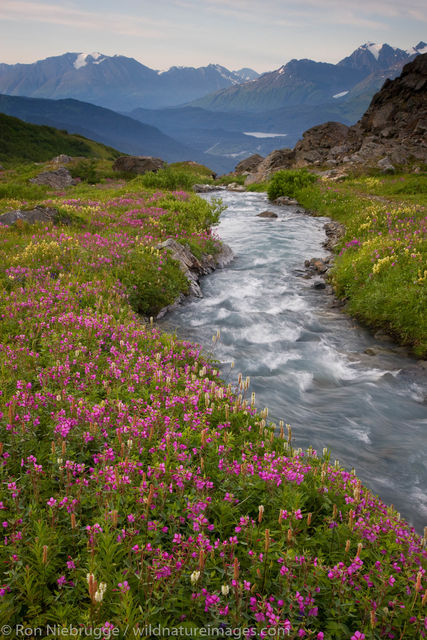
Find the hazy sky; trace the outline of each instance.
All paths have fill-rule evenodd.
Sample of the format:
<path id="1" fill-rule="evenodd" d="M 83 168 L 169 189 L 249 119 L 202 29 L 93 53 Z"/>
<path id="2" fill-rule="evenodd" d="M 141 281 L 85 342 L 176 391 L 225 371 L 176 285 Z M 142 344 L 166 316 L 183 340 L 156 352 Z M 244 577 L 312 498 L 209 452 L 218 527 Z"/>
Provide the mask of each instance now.
<path id="1" fill-rule="evenodd" d="M 427 39 L 427 15 L 425 0 L 291 0 L 0 0 L 0 63 L 30 62 L 69 51 L 80 52 L 98 51 L 107 55 L 120 54 L 135 58 L 151 68 L 164 69 L 174 65 L 201 66 L 213 62 L 234 70 L 247 65 L 260 72 L 275 69 L 293 58 L 310 58 L 318 61 L 337 62 L 366 41 L 383 42 L 405 49 Z"/>

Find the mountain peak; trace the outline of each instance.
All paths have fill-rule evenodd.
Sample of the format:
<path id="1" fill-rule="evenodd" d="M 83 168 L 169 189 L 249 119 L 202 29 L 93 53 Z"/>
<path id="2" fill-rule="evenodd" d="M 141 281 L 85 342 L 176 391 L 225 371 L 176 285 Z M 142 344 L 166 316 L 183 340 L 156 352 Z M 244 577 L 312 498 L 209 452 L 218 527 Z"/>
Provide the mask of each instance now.
<path id="1" fill-rule="evenodd" d="M 368 42 L 358 48 L 364 50 L 366 50 L 374 56 L 376 60 L 378 60 L 380 52 L 384 45 L 384 43 L 380 43 Z"/>
<path id="2" fill-rule="evenodd" d="M 406 50 L 406 53 L 411 56 L 421 54 L 427 53 L 427 45 L 425 42 L 421 41 L 414 47 L 412 47 Z"/>

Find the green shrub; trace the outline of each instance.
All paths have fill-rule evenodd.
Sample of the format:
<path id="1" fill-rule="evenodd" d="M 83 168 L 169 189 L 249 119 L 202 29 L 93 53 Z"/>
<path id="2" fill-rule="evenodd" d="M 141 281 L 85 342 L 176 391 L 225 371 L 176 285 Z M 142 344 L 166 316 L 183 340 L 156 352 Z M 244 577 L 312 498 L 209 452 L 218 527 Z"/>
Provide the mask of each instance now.
<path id="1" fill-rule="evenodd" d="M 98 183 L 99 179 L 97 171 L 96 161 L 93 159 L 83 159 L 78 162 L 75 166 L 70 168 L 70 172 L 73 178 L 79 178 L 83 181 L 92 184 Z"/>
<path id="2" fill-rule="evenodd" d="M 298 191 L 316 181 L 316 176 L 311 173 L 306 169 L 301 169 L 297 170 L 282 170 L 275 173 L 268 184 L 267 191 L 269 199 L 273 200 L 281 196 L 296 197 Z"/>
<path id="3" fill-rule="evenodd" d="M 246 177 L 245 175 L 230 174 L 219 177 L 215 182 L 221 185 L 228 185 L 234 183 L 236 183 L 240 185 L 244 185 Z"/>
<path id="4" fill-rule="evenodd" d="M 149 172 L 138 178 L 138 182 L 143 186 L 147 188 L 155 188 L 169 190 L 175 190 L 180 189 L 187 190 L 191 190 L 194 184 L 201 182 L 201 175 L 189 173 L 188 170 L 178 170 L 168 167 L 155 172 Z"/>
<path id="5" fill-rule="evenodd" d="M 247 191 L 252 192 L 267 192 L 268 183 L 267 182 L 263 182 L 261 183 L 256 183 L 249 185 L 246 189 Z"/>

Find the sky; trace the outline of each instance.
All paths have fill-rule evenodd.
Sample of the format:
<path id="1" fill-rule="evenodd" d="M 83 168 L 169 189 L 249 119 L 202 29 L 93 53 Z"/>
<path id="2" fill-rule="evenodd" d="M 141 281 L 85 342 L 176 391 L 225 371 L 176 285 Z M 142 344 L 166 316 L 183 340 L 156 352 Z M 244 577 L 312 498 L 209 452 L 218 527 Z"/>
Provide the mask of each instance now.
<path id="1" fill-rule="evenodd" d="M 153 69 L 166 69 L 172 66 L 203 66 L 210 63 L 220 64 L 231 70 L 249 66 L 259 72 L 276 69 L 293 58 L 304 58 L 335 63 L 366 42 L 386 43 L 405 49 L 427 39 L 427 13 L 424 0 L 287 0 L 8 0 L 0 0 L 0 63 L 27 63 L 68 52 L 98 52 L 108 55 L 120 54 L 133 58 Z"/>

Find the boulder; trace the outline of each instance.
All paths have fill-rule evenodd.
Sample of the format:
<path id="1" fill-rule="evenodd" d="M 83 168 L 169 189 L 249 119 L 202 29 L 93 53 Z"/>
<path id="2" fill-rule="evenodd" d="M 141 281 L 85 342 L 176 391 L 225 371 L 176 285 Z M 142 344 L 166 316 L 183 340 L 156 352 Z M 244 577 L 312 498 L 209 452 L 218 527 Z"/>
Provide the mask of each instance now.
<path id="1" fill-rule="evenodd" d="M 19 221 L 26 222 L 32 224 L 39 222 L 57 222 L 60 213 L 54 208 L 46 207 L 39 205 L 30 210 L 13 210 L 0 215 L 0 224 L 7 225 L 12 225 Z"/>
<path id="2" fill-rule="evenodd" d="M 338 222 L 332 221 L 325 224 L 323 228 L 324 228 L 327 238 L 327 240 L 323 243 L 323 247 L 327 249 L 328 251 L 332 251 L 339 242 L 341 238 L 345 235 L 346 231 L 345 226 Z"/>
<path id="3" fill-rule="evenodd" d="M 194 184 L 193 187 L 193 191 L 197 193 L 206 193 L 219 190 L 225 190 L 225 186 L 221 185 L 199 184 Z"/>
<path id="4" fill-rule="evenodd" d="M 321 290 L 326 289 L 326 283 L 320 280 L 313 283 L 312 288 L 316 290 Z"/>
<path id="5" fill-rule="evenodd" d="M 59 155 L 53 158 L 52 158 L 51 162 L 57 164 L 67 164 L 71 163 L 74 159 L 74 158 L 68 155 L 64 154 L 59 154 Z"/>
<path id="6" fill-rule="evenodd" d="M 196 297 L 203 297 L 198 281 L 198 274 L 200 274 L 202 266 L 199 260 L 195 257 L 187 246 L 183 246 L 175 240 L 170 238 L 158 245 L 158 249 L 168 249 L 172 258 L 178 262 L 181 270 L 189 282 L 190 294 Z"/>
<path id="7" fill-rule="evenodd" d="M 139 174 L 144 174 L 148 172 L 156 172 L 160 169 L 164 168 L 165 162 L 159 158 L 148 156 L 121 156 L 115 160 L 112 169 L 116 171 Z"/>
<path id="8" fill-rule="evenodd" d="M 264 159 L 260 154 L 254 154 L 247 158 L 246 158 L 237 164 L 234 170 L 234 173 L 239 175 L 244 174 L 250 173 L 254 173 L 259 165 Z"/>
<path id="9" fill-rule="evenodd" d="M 287 196 L 280 196 L 274 200 L 273 204 L 280 206 L 298 205 L 298 201 L 294 199 Z"/>
<path id="10" fill-rule="evenodd" d="M 325 273 L 328 269 L 329 268 L 328 266 L 323 260 L 319 259 L 314 259 L 312 263 L 314 268 L 317 272 L 321 274 Z"/>
<path id="11" fill-rule="evenodd" d="M 237 183 L 231 183 L 225 188 L 229 191 L 236 192 L 245 192 L 246 190 L 244 186 L 240 185 Z"/>
<path id="12" fill-rule="evenodd" d="M 245 181 L 245 185 L 247 185 L 258 182 L 262 182 L 268 179 L 271 175 L 279 170 L 292 168 L 295 158 L 295 151 L 288 148 L 283 149 L 276 150 L 271 153 L 257 166 L 256 171 L 248 175 Z"/>
<path id="13" fill-rule="evenodd" d="M 386 156 L 377 162 L 377 166 L 381 169 L 382 173 L 388 174 L 392 174 L 395 173 L 395 168 L 388 157 Z"/>
<path id="14" fill-rule="evenodd" d="M 328 159 L 331 149 L 338 146 L 342 148 L 346 148 L 345 144 L 349 131 L 349 127 L 341 123 L 331 121 L 313 127 L 304 132 L 303 137 L 295 146 L 295 167 L 302 167 L 314 164 L 324 164 Z"/>
<path id="15" fill-rule="evenodd" d="M 257 217 L 273 219 L 278 217 L 279 216 L 275 213 L 267 210 L 258 214 L 257 213 Z"/>
<path id="16" fill-rule="evenodd" d="M 32 179 L 30 179 L 30 182 L 35 184 L 42 185 L 47 185 L 54 189 L 61 189 L 77 184 L 77 180 L 73 179 L 70 173 L 67 169 L 63 167 L 59 167 L 58 169 L 51 171 L 42 172 Z"/>
<path id="17" fill-rule="evenodd" d="M 231 248 L 223 244 L 221 250 L 218 255 L 214 256 L 208 254 L 204 254 L 200 261 L 194 256 L 188 246 L 185 246 L 173 239 L 169 238 L 157 246 L 158 249 L 168 249 L 172 258 L 178 262 L 181 270 L 189 282 L 190 295 L 197 297 L 202 298 L 203 296 L 199 283 L 199 277 L 210 273 L 217 267 L 222 268 L 234 258 Z"/>

